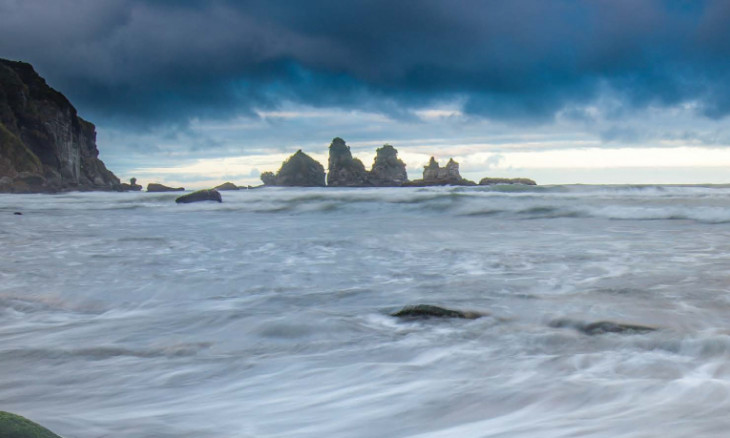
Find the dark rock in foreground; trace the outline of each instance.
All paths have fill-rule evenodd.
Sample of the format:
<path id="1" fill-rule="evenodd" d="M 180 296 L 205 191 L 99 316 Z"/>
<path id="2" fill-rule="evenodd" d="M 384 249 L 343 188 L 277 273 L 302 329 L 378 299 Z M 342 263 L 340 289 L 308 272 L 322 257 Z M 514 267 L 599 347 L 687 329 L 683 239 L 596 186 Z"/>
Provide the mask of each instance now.
<path id="1" fill-rule="evenodd" d="M 47 85 L 30 64 L 0 59 L 0 192 L 17 193 L 53 192 L 75 190 L 121 190 L 120 181 L 104 164 L 98 157 L 95 126 L 79 117 L 76 110 L 65 96 Z"/>
<path id="2" fill-rule="evenodd" d="M 318 162 L 306 154 L 300 149 L 283 163 L 277 174 L 270 172 L 265 172 L 261 174 L 261 179 L 265 185 L 270 186 L 305 187 L 325 187 L 325 174 L 324 167 Z"/>
<path id="3" fill-rule="evenodd" d="M 0 410 L 0 438 L 62 438 L 49 430 L 21 416 L 6 412 Z"/>
<path id="4" fill-rule="evenodd" d="M 369 176 L 369 181 L 370 185 L 378 187 L 399 187 L 408 182 L 406 167 L 405 163 L 399 159 L 397 150 L 389 144 L 385 144 L 384 146 L 376 150 L 376 156 L 371 170 Z"/>
<path id="5" fill-rule="evenodd" d="M 527 178 L 491 178 L 487 177 L 479 180 L 479 185 L 509 185 L 513 184 L 526 185 L 537 185 L 535 181 Z"/>
<path id="6" fill-rule="evenodd" d="M 390 315 L 395 317 L 411 319 L 447 318 L 476 319 L 485 315 L 477 312 L 454 310 L 431 305 L 420 304 L 422 305 L 409 306 L 405 307 L 399 311 Z"/>
<path id="7" fill-rule="evenodd" d="M 419 180 L 415 180 L 405 185 L 418 187 L 429 186 L 458 185 L 456 186 L 476 186 L 475 182 L 462 178 L 459 171 L 459 164 L 452 159 L 444 167 L 440 167 L 434 157 L 431 157 L 428 165 L 424 167 L 423 179 Z"/>
<path id="8" fill-rule="evenodd" d="M 175 188 L 167 186 L 157 183 L 149 183 L 147 187 L 147 192 L 172 192 L 183 191 L 186 190 L 182 187 Z"/>
<path id="9" fill-rule="evenodd" d="M 124 191 L 141 191 L 143 187 L 140 185 L 135 183 L 137 182 L 136 178 L 131 178 L 129 184 L 125 183 L 121 183 L 121 190 Z"/>
<path id="10" fill-rule="evenodd" d="M 218 186 L 214 187 L 215 190 L 222 191 L 227 191 L 240 190 L 240 187 L 230 182 L 226 182 Z"/>
<path id="11" fill-rule="evenodd" d="M 188 203 L 206 201 L 211 201 L 222 202 L 222 198 L 219 192 L 213 188 L 209 190 L 201 190 L 185 195 L 178 197 L 175 202 L 178 203 Z"/>
<path id="12" fill-rule="evenodd" d="M 641 334 L 655 331 L 658 329 L 653 327 L 633 324 L 620 323 L 609 321 L 601 321 L 589 323 L 567 319 L 560 319 L 549 322 L 549 326 L 556 328 L 572 328 L 581 332 L 587 335 L 599 335 L 608 333 L 629 334 Z"/>
<path id="13" fill-rule="evenodd" d="M 329 154 L 327 180 L 327 186 L 344 187 L 360 187 L 369 186 L 368 178 L 368 174 L 362 162 L 358 158 L 353 158 L 349 147 L 342 138 L 335 137 L 329 147 Z"/>

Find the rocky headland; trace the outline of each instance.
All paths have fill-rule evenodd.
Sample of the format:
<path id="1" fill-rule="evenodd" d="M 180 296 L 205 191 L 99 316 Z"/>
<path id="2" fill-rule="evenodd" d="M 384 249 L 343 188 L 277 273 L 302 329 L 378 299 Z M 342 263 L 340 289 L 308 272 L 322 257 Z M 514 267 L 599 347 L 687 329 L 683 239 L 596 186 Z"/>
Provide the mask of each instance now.
<path id="1" fill-rule="evenodd" d="M 0 59 L 0 192 L 13 193 L 53 192 L 79 190 L 123 190 L 120 181 L 104 164 L 98 157 L 95 126 L 79 117 L 76 110 L 66 97 L 49 86 L 37 73 L 30 64 Z"/>

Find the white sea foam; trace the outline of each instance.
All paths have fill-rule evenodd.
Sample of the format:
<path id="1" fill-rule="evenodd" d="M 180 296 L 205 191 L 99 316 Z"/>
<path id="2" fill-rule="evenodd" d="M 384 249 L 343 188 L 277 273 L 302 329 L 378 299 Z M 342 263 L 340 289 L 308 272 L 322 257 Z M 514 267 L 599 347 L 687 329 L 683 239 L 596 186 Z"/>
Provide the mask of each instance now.
<path id="1" fill-rule="evenodd" d="M 505 186 L 464 188 L 348 189 L 265 189 L 223 193 L 224 203 L 174 204 L 177 194 L 93 193 L 0 196 L 0 397 L 2 409 L 24 414 L 65 436 L 204 437 L 568 437 L 719 437 L 727 434 L 730 388 L 730 188 L 723 186 Z M 402 307 L 422 302 L 489 314 L 477 320 L 400 321 L 389 315 Z M 604 320 L 658 327 L 654 333 L 587 336 L 575 327 Z M 558 319 L 577 321 L 574 325 L 550 326 Z"/>

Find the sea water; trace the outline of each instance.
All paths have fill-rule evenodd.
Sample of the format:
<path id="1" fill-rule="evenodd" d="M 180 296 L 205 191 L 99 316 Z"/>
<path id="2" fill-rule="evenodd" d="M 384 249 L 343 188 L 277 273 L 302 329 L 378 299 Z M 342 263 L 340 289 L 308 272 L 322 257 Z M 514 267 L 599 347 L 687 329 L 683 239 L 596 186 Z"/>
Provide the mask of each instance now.
<path id="1" fill-rule="evenodd" d="M 292 189 L 269 188 L 223 193 L 223 203 L 174 204 L 175 194 L 131 193 L 74 193 L 55 195 L 1 195 L 0 205 L 0 409 L 29 417 L 66 437 L 420 437 L 725 437 L 730 427 L 730 188 L 719 186 L 504 186 L 464 188 Z M 406 305 L 430 304 L 488 314 L 476 320 L 399 320 L 389 315 Z M 564 318 L 586 323 L 606 321 L 653 326 L 657 332 L 589 335 L 550 323 Z"/>

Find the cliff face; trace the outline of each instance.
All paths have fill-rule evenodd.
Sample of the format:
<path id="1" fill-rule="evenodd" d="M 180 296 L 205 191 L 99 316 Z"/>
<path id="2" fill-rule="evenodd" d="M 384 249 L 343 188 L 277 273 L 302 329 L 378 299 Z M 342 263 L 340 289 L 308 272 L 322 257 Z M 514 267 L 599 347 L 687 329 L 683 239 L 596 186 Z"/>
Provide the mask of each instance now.
<path id="1" fill-rule="evenodd" d="M 64 96 L 47 85 L 30 64 L 0 59 L 0 192 L 52 192 L 70 190 L 119 190 L 121 186 L 118 178 L 98 159 L 95 126 L 77 116 L 76 110 Z"/>

